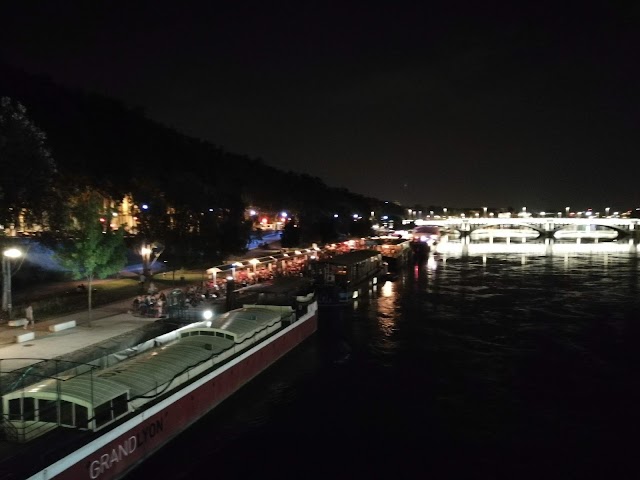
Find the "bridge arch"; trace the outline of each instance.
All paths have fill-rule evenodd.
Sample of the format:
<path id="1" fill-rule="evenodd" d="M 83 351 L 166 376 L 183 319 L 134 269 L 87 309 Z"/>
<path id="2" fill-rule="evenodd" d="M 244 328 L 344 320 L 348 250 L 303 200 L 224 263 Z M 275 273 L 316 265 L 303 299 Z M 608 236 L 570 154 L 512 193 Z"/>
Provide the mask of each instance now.
<path id="1" fill-rule="evenodd" d="M 604 230 L 610 230 L 614 231 L 618 234 L 614 239 L 618 239 L 624 236 L 629 235 L 629 231 L 622 228 L 611 225 L 608 225 L 596 223 L 591 223 L 593 224 L 583 225 L 586 227 L 600 227 L 602 232 Z M 575 227 L 575 225 L 564 225 L 560 227 L 553 230 L 553 235 L 559 232 L 573 232 L 571 231 L 580 232 L 589 232 L 585 230 L 580 230 L 570 227 Z"/>
<path id="2" fill-rule="evenodd" d="M 498 221 L 487 221 L 486 223 L 476 224 L 470 227 L 469 232 L 472 233 L 477 230 L 482 229 L 489 227 L 501 227 L 505 226 L 508 228 L 500 228 L 503 230 L 510 230 L 526 228 L 536 231 L 541 235 L 545 235 L 545 230 L 540 227 L 524 223 L 514 224 L 502 222 Z"/>

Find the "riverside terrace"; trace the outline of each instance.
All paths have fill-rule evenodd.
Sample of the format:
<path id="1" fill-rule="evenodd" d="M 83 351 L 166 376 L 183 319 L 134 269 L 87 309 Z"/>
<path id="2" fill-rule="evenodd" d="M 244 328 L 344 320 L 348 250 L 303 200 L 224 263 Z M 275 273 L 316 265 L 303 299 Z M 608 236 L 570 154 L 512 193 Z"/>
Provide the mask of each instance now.
<path id="1" fill-rule="evenodd" d="M 246 286 L 262 282 L 277 276 L 300 276 L 303 272 L 304 266 L 307 261 L 318 257 L 322 252 L 315 244 L 313 247 L 304 249 L 282 249 L 279 253 L 233 261 L 207 269 L 207 283 L 202 287 L 224 290 L 228 280 L 233 279 L 238 286 Z"/>

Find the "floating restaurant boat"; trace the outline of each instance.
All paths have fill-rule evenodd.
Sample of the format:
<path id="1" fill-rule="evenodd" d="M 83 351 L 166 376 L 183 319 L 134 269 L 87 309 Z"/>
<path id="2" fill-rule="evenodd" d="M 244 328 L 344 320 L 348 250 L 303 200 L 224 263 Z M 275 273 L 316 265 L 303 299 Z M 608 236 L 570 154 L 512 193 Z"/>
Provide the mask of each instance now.
<path id="1" fill-rule="evenodd" d="M 329 306 L 346 305 L 363 294 L 365 290 L 377 284 L 379 279 L 384 278 L 388 272 L 381 252 L 374 250 L 356 250 L 351 252 L 336 255 L 332 257 L 316 261 L 309 262 L 308 268 L 309 275 L 313 278 L 319 306 Z"/>
<path id="2" fill-rule="evenodd" d="M 308 280 L 304 290 L 291 290 L 290 285 L 265 284 L 255 289 L 258 301 L 207 320 L 188 325 L 137 347 L 138 353 L 105 368 L 83 364 L 51 377 L 28 381 L 29 371 L 5 373 L 5 379 L 11 378 L 21 386 L 2 396 L 3 415 L 2 427 L 5 438 L 0 446 L 0 478 L 62 479 L 119 479 L 152 454 L 314 333 L 317 328 L 317 300 Z"/>
<path id="3" fill-rule="evenodd" d="M 389 272 L 397 272 L 408 264 L 411 254 L 411 239 L 394 236 L 379 236 L 377 237 L 370 237 L 366 239 L 367 247 L 373 250 L 376 250 L 382 253 L 383 261 L 387 263 Z"/>

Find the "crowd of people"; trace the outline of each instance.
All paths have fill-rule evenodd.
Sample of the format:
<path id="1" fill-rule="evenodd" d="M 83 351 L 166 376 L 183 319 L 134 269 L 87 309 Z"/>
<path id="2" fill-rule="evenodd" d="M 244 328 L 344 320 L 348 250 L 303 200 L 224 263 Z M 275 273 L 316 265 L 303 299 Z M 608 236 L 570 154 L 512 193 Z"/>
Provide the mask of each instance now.
<path id="1" fill-rule="evenodd" d="M 167 299 L 163 291 L 159 293 L 140 295 L 135 297 L 132 303 L 132 313 L 135 315 L 160 318 L 166 315 L 166 309 Z"/>
<path id="2" fill-rule="evenodd" d="M 279 263 L 278 268 L 263 266 L 253 269 L 252 267 L 237 269 L 234 273 L 235 288 L 241 288 L 269 281 L 276 277 L 299 276 L 304 275 L 305 261 L 300 258 L 293 258 Z M 204 282 L 200 285 L 191 285 L 180 289 L 182 293 L 177 295 L 181 304 L 187 308 L 199 306 L 200 304 L 210 302 L 225 296 L 228 288 L 228 281 L 226 277 L 216 277 Z M 138 316 L 161 318 L 167 316 L 168 304 L 166 294 L 158 291 L 152 281 L 146 294 L 141 294 L 135 297 L 132 303 L 131 313 Z M 177 289 L 173 289 L 174 295 Z"/>

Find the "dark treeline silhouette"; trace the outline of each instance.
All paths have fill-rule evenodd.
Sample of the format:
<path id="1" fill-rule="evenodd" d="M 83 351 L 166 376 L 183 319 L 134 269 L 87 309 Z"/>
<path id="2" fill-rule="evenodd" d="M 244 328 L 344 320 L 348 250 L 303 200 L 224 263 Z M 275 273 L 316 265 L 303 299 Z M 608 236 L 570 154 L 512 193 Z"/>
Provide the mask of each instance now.
<path id="1" fill-rule="evenodd" d="M 343 188 L 329 187 L 319 178 L 290 171 L 286 172 L 267 165 L 262 159 L 225 151 L 221 146 L 188 136 L 144 116 L 140 108 L 130 107 L 119 101 L 102 95 L 62 86 L 45 76 L 31 74 L 0 64 L 0 97 L 8 97 L 25 106 L 29 117 L 46 135 L 46 142 L 61 178 L 66 186 L 96 189 L 117 201 L 130 193 L 136 203 L 150 205 L 141 216 L 138 237 L 162 241 L 167 256 L 182 256 L 181 261 L 214 261 L 226 255 L 242 251 L 251 231 L 251 223 L 244 219 L 245 207 L 252 206 L 274 212 L 285 210 L 292 213 L 292 221 L 297 225 L 294 233 L 284 232 L 283 245 L 333 241 L 344 235 L 365 235 L 370 233 L 370 212 L 400 218 L 403 209 L 400 205 L 356 194 Z M 174 210 L 169 226 L 167 207 Z M 359 214 L 362 218 L 354 222 L 353 213 Z"/>

